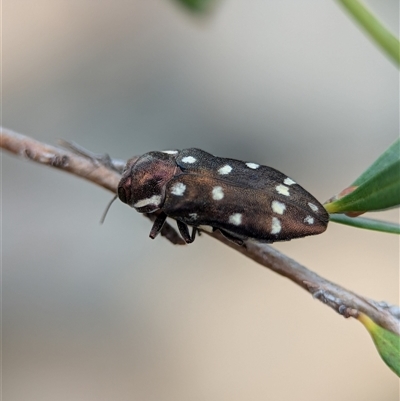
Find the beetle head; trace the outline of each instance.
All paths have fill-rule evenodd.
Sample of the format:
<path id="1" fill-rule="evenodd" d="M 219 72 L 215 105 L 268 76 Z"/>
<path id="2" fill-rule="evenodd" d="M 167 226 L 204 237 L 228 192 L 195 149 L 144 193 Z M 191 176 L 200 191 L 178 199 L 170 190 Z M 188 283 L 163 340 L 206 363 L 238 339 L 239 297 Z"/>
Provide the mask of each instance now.
<path id="1" fill-rule="evenodd" d="M 168 182 L 175 174 L 177 167 L 174 160 L 174 156 L 160 152 L 150 152 L 140 157 L 131 159 L 127 162 L 127 166 L 118 186 L 118 196 L 121 201 L 136 209 L 139 213 L 150 213 L 159 209 L 163 204 L 165 197 L 165 187 Z"/>

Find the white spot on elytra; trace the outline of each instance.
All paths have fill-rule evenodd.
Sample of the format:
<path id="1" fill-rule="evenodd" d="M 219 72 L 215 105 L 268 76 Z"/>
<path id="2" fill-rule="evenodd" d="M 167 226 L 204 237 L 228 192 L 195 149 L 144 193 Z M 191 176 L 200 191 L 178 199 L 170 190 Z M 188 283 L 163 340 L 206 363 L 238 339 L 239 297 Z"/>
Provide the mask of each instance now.
<path id="1" fill-rule="evenodd" d="M 296 184 L 296 182 L 290 178 L 288 177 L 284 180 L 284 184 L 285 184 L 289 186 L 295 184 Z"/>
<path id="2" fill-rule="evenodd" d="M 133 205 L 133 207 L 138 208 L 146 206 L 151 204 L 158 205 L 160 204 L 161 200 L 161 196 L 159 195 L 153 195 L 152 197 L 140 200 Z"/>
<path id="3" fill-rule="evenodd" d="M 287 186 L 281 184 L 277 186 L 276 187 L 276 191 L 280 194 L 286 196 L 290 196 L 289 189 Z"/>
<path id="4" fill-rule="evenodd" d="M 261 166 L 255 163 L 248 162 L 247 164 L 246 162 L 246 166 L 252 169 L 256 169 L 260 167 Z"/>
<path id="5" fill-rule="evenodd" d="M 198 160 L 192 156 L 187 156 L 183 158 L 182 157 L 182 162 L 190 164 L 196 163 L 195 162 Z"/>
<path id="6" fill-rule="evenodd" d="M 314 224 L 314 218 L 308 215 L 304 220 L 304 222 L 310 224 L 308 225 Z"/>
<path id="7" fill-rule="evenodd" d="M 212 198 L 215 200 L 220 200 L 224 198 L 224 193 L 222 187 L 218 186 L 216 187 L 214 187 L 212 191 Z"/>
<path id="8" fill-rule="evenodd" d="M 228 174 L 232 171 L 232 167 L 230 165 L 226 165 L 222 167 L 218 170 L 218 172 L 220 175 L 224 175 Z"/>
<path id="9" fill-rule="evenodd" d="M 195 220 L 198 218 L 198 214 L 196 213 L 190 213 L 189 215 L 190 219 Z"/>
<path id="10" fill-rule="evenodd" d="M 178 196 L 183 196 L 184 193 L 186 189 L 186 185 L 182 183 L 178 182 L 179 183 L 176 183 L 172 186 L 171 191 L 172 194 Z"/>
<path id="11" fill-rule="evenodd" d="M 318 210 L 318 207 L 314 204 L 310 202 L 308 202 L 308 205 L 311 209 L 312 210 L 315 212 L 319 211 Z"/>
<path id="12" fill-rule="evenodd" d="M 162 152 L 162 153 L 171 154 L 176 154 L 179 152 L 176 150 L 165 150 L 163 151 Z"/>
<path id="13" fill-rule="evenodd" d="M 278 234 L 281 230 L 281 223 L 279 219 L 275 217 L 272 218 L 272 223 L 271 234 Z"/>
<path id="14" fill-rule="evenodd" d="M 274 200 L 271 205 L 273 212 L 278 214 L 283 215 L 283 214 L 286 209 L 286 205 L 284 203 Z"/>
<path id="15" fill-rule="evenodd" d="M 229 216 L 229 223 L 233 224 L 234 225 L 239 226 L 241 224 L 242 220 L 242 214 L 240 213 L 236 213 L 234 214 Z"/>

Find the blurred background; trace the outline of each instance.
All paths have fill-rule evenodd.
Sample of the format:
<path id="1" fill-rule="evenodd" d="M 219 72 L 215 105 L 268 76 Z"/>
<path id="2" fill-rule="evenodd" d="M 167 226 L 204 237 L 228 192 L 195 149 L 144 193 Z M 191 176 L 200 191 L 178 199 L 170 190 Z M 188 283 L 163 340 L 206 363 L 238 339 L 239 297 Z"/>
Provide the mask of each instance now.
<path id="1" fill-rule="evenodd" d="M 98 222 L 112 193 L 59 171 L 24 161 L 2 153 L 3 294 L 3 397 L 4 401 L 124 400 L 154 401 L 328 400 L 398 401 L 399 381 L 380 359 L 366 331 L 357 321 L 344 319 L 292 283 L 205 236 L 186 247 L 175 247 L 164 239 L 149 240 L 150 222 L 119 201 L 114 204 L 103 227 Z M 336 1 L 221 0 L 208 18 L 195 18 L 172 0 L 91 1 L 87 0 L 2 0 L 3 39 L 3 126 L 54 145 L 59 138 L 75 141 L 93 151 L 124 159 L 152 150 L 198 147 L 220 156 L 249 160 L 275 167 L 294 178 L 322 202 L 347 186 L 397 138 L 399 126 L 398 72 L 395 66 L 375 47 Z M 399 303 L 399 240 L 395 235 L 368 232 L 332 223 L 324 235 L 279 244 L 275 247 L 325 277 L 369 298 Z M 399 30 L 399 4 L 397 0 L 370 0 L 366 2 L 397 35 Z M 398 222 L 398 210 L 374 215 Z"/>

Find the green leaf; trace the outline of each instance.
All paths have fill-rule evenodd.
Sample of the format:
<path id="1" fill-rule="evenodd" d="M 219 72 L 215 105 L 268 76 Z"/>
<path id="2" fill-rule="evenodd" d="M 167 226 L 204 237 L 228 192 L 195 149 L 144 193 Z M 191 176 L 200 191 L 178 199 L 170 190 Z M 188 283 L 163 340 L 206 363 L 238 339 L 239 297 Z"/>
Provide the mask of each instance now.
<path id="1" fill-rule="evenodd" d="M 381 357 L 390 369 L 394 372 L 400 377 L 400 336 L 383 328 L 375 323 L 375 322 L 366 315 L 360 312 L 358 319 L 365 327 L 370 334 Z"/>
<path id="2" fill-rule="evenodd" d="M 379 172 L 383 171 L 386 168 L 395 163 L 399 161 L 400 155 L 400 137 L 366 170 L 363 174 L 354 181 L 353 186 L 358 186 L 362 184 L 367 181 Z"/>
<path id="3" fill-rule="evenodd" d="M 381 49 L 399 66 L 400 64 L 400 46 L 399 41 L 373 14 L 361 1 L 357 0 L 338 0 L 366 31 Z"/>
<path id="4" fill-rule="evenodd" d="M 338 214 L 336 215 L 330 215 L 330 220 L 337 223 L 351 226 L 361 228 L 377 231 L 389 233 L 400 234 L 400 225 L 393 223 L 384 221 L 358 217 L 353 218 L 342 214 Z"/>
<path id="5" fill-rule="evenodd" d="M 400 138 L 393 144 L 347 189 L 341 193 L 348 193 L 343 196 L 341 194 L 324 205 L 326 209 L 329 213 L 361 213 L 371 211 L 381 210 L 394 207 L 400 205 Z"/>
<path id="6" fill-rule="evenodd" d="M 215 0 L 177 0 L 178 2 L 190 10 L 196 13 L 203 13 L 209 10 L 209 8 L 214 1 Z"/>

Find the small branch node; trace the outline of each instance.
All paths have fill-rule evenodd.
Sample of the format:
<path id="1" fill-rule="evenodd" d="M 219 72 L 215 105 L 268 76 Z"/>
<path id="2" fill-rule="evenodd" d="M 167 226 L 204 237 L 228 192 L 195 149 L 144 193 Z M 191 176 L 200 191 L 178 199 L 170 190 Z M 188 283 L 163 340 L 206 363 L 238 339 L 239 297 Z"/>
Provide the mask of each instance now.
<path id="1" fill-rule="evenodd" d="M 54 167 L 59 168 L 64 168 L 68 166 L 69 162 L 69 157 L 66 155 L 54 155 L 49 164 Z"/>
<path id="2" fill-rule="evenodd" d="M 58 141 L 61 146 L 77 155 L 85 158 L 89 160 L 96 166 L 103 166 L 110 170 L 121 173 L 121 161 L 115 161 L 107 153 L 101 154 L 97 154 L 86 149 L 80 145 L 74 142 L 67 141 L 62 139 Z M 122 162 L 123 166 L 125 166 L 125 162 Z"/>
<path id="3" fill-rule="evenodd" d="M 400 320 L 400 307 L 396 305 L 393 305 L 388 308 L 390 309 L 388 309 L 391 314 L 399 320 Z"/>
<path id="4" fill-rule="evenodd" d="M 315 300 L 316 299 L 323 301 L 323 299 L 322 299 L 324 296 L 324 291 L 322 290 L 318 290 L 314 292 L 313 291 L 312 296 Z"/>
<path id="5" fill-rule="evenodd" d="M 338 309 L 339 314 L 340 314 L 346 318 L 351 318 L 349 317 L 358 318 L 359 313 L 356 309 L 347 307 L 346 305 L 340 305 Z"/>

